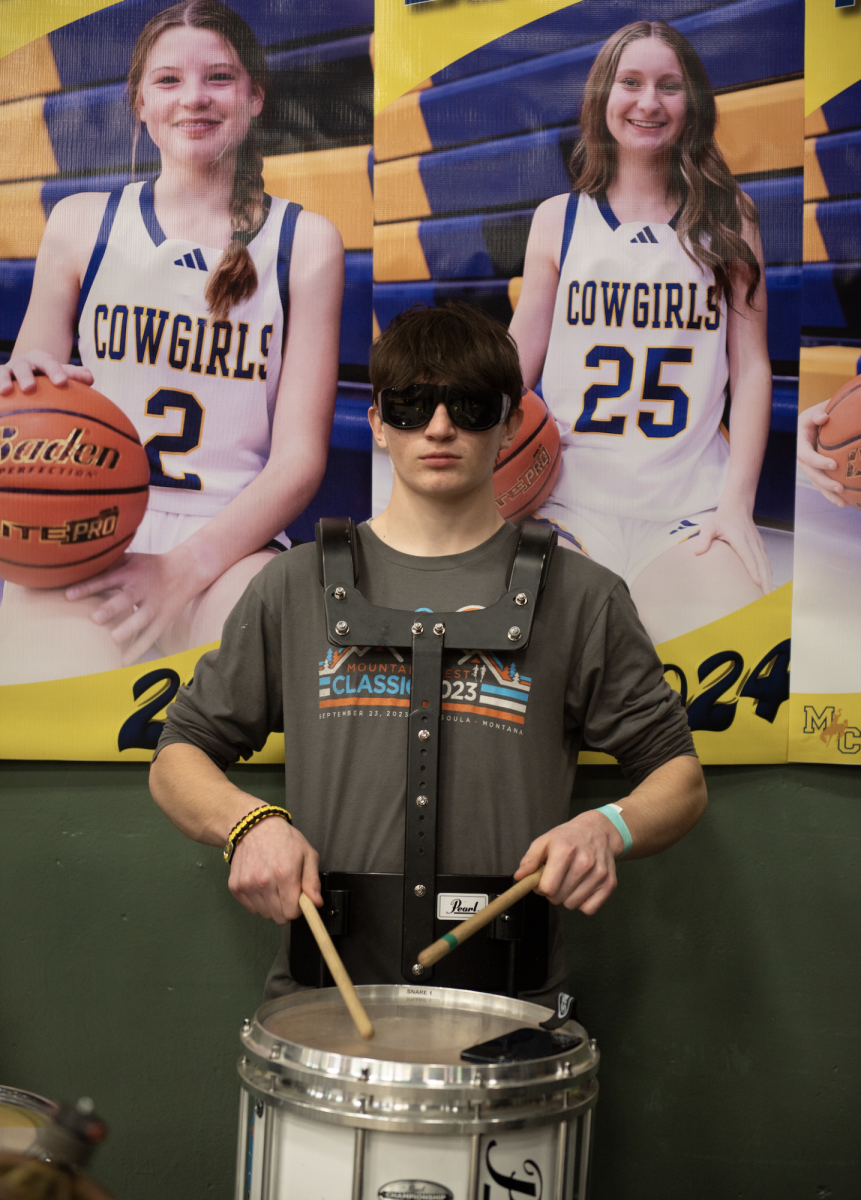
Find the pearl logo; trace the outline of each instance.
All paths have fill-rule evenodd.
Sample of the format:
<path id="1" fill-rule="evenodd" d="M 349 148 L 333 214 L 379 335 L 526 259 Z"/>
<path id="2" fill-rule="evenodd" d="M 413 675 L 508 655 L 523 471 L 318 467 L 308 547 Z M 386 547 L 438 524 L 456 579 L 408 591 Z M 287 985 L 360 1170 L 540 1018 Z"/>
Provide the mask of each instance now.
<path id="1" fill-rule="evenodd" d="M 486 907 L 488 900 L 488 894 L 467 894 L 439 893 L 437 897 L 437 919 L 451 921 L 462 921 L 474 915 Z"/>

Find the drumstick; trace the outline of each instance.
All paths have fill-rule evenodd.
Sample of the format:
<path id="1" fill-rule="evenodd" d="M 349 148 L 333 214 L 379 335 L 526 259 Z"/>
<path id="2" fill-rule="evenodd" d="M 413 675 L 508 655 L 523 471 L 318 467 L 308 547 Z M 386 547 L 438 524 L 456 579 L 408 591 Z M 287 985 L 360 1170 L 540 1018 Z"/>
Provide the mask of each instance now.
<path id="1" fill-rule="evenodd" d="M 355 1025 L 362 1038 L 369 1040 L 374 1037 L 374 1028 L 357 994 L 354 986 L 328 933 L 316 907 L 306 893 L 301 893 L 299 899 L 300 906 L 325 961 Z"/>
<path id="2" fill-rule="evenodd" d="M 420 952 L 418 956 L 418 963 L 423 967 L 431 966 L 488 923 L 493 920 L 536 887 L 540 880 L 543 870 L 543 866 L 525 877 L 499 896 L 470 918 Z"/>

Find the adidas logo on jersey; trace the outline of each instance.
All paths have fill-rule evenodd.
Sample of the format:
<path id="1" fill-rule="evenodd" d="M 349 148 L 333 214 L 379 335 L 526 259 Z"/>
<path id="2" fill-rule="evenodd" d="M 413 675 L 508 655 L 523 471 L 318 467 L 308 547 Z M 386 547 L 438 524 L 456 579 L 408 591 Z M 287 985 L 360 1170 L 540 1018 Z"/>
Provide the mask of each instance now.
<path id="1" fill-rule="evenodd" d="M 634 238 L 630 239 L 632 243 L 647 243 L 658 244 L 658 240 L 648 225 L 646 225 Z"/>
<path id="2" fill-rule="evenodd" d="M 204 271 L 209 271 L 201 251 L 199 248 L 195 248 L 193 252 L 184 254 L 181 258 L 174 260 L 174 265 L 182 267 L 187 267 Z"/>

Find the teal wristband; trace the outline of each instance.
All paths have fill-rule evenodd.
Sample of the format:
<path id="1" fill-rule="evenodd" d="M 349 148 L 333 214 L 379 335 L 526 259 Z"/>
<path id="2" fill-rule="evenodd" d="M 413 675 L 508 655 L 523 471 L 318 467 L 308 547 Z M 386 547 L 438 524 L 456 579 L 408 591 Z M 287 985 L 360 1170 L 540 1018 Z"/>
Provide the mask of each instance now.
<path id="1" fill-rule="evenodd" d="M 633 841 L 629 830 L 618 808 L 613 804 L 609 804 L 594 810 L 606 816 L 617 829 L 623 840 L 624 848 L 622 854 L 618 856 L 621 858 L 625 857 L 632 847 Z"/>

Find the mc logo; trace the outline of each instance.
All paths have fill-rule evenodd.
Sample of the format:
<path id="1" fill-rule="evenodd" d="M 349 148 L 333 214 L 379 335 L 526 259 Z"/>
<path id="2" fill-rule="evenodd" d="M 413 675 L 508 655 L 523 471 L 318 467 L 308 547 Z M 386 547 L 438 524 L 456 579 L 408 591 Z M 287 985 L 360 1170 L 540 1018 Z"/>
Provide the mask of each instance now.
<path id="1" fill-rule="evenodd" d="M 854 755 L 861 752 L 861 729 L 850 724 L 848 720 L 841 720 L 843 709 L 837 709 L 832 705 L 826 705 L 818 712 L 814 705 L 806 704 L 804 708 L 804 733 L 808 735 L 818 733 L 821 741 L 828 747 L 835 740 L 839 752 L 848 755 Z"/>

